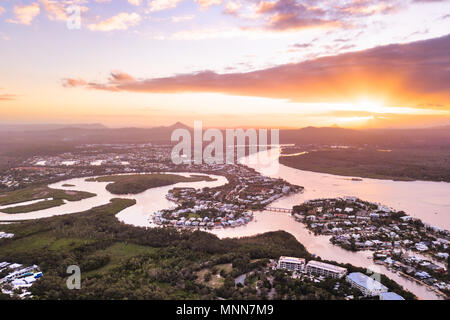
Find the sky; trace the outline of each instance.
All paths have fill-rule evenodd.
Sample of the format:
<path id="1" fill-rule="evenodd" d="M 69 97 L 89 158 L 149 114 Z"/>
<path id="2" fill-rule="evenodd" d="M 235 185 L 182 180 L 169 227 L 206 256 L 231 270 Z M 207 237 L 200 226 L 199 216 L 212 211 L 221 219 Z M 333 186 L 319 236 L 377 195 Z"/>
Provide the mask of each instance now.
<path id="1" fill-rule="evenodd" d="M 208 127 L 249 127 L 296 128 L 308 126 L 375 127 L 424 127 L 450 125 L 450 0 L 142 0 L 78 0 L 66 1 L 36 0 L 26 1 L 0 0 L 0 123 L 100 123 L 113 127 L 134 126 L 147 127 L 171 124 L 178 121 L 191 125 L 199 119 Z"/>

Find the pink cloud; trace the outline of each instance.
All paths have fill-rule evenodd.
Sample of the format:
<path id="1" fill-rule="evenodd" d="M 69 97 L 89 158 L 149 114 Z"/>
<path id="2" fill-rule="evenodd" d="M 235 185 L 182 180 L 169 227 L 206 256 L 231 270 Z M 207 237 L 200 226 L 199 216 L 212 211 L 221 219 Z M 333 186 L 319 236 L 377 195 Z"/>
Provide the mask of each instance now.
<path id="1" fill-rule="evenodd" d="M 40 12 L 39 2 L 38 4 L 37 2 L 30 5 L 22 5 L 24 6 L 18 5 L 14 6 L 14 7 L 13 11 L 15 15 L 15 19 L 9 19 L 8 22 L 13 23 L 28 25 L 30 25 L 32 21 Z"/>

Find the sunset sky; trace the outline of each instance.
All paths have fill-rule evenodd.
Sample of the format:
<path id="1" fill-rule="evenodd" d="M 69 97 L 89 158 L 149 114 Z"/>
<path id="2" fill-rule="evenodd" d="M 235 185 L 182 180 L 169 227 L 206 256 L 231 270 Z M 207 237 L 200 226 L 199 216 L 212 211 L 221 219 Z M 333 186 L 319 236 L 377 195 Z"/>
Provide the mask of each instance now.
<path id="1" fill-rule="evenodd" d="M 78 0 L 66 1 L 35 0 L 27 1 L 0 0 L 0 123 L 102 123 L 108 126 L 146 126 L 169 125 L 179 120 L 191 126 L 194 120 L 202 120 L 205 126 L 226 127 L 293 127 L 338 125 L 344 127 L 424 127 L 450 124 L 450 1 L 446 0 L 214 0 Z M 73 28 L 77 10 L 81 12 L 81 28 Z"/>

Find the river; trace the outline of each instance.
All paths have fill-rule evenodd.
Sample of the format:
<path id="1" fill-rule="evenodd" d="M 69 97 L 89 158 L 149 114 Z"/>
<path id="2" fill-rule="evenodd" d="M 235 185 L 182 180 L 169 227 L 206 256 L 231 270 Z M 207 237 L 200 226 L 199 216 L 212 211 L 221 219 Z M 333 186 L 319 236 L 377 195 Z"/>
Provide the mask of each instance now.
<path id="1" fill-rule="evenodd" d="M 206 175 L 217 180 L 211 181 L 185 182 L 151 189 L 136 195 L 114 195 L 105 189 L 106 185 L 110 182 L 94 182 L 85 180 L 89 178 L 76 178 L 63 181 L 49 185 L 50 188 L 68 190 L 84 191 L 96 194 L 96 196 L 78 201 L 71 202 L 67 201 L 61 206 L 51 208 L 27 213 L 13 214 L 0 213 L 0 221 L 17 221 L 35 219 L 80 212 L 88 210 L 94 207 L 109 203 L 112 198 L 123 198 L 136 199 L 136 205 L 128 208 L 119 213 L 117 216 L 120 221 L 137 226 L 151 226 L 149 223 L 149 218 L 154 212 L 174 206 L 174 203 L 165 198 L 169 190 L 175 187 L 186 187 L 199 188 L 208 187 L 213 188 L 227 183 L 228 181 L 225 177 L 214 175 Z M 184 176 L 188 176 L 195 173 L 177 173 L 176 174 Z M 203 175 L 201 172 L 196 174 Z M 71 186 L 63 186 L 67 184 Z"/>
<path id="2" fill-rule="evenodd" d="M 261 164 L 262 161 L 255 160 L 260 154 L 254 154 L 241 161 L 261 173 L 272 177 L 281 178 L 291 183 L 305 187 L 304 193 L 282 198 L 271 206 L 290 208 L 307 200 L 322 198 L 330 198 L 346 196 L 355 196 L 367 201 L 384 204 L 397 210 L 403 210 L 407 214 L 420 219 L 429 224 L 450 230 L 450 183 L 442 182 L 416 181 L 402 181 L 384 180 L 364 178 L 360 181 L 356 181 L 349 177 L 299 170 L 278 164 L 279 149 L 273 149 L 269 156 L 272 162 L 267 165 Z"/>
<path id="3" fill-rule="evenodd" d="M 270 154 L 271 162 L 254 160 L 260 155 L 255 154 L 245 158 L 240 161 L 265 175 L 283 179 L 291 183 L 305 187 L 304 192 L 281 198 L 270 205 L 274 207 L 290 208 L 307 200 L 320 198 L 350 196 L 356 196 L 364 200 L 381 203 L 405 212 L 426 222 L 446 229 L 450 228 L 450 183 L 416 181 L 410 182 L 404 182 L 388 180 L 364 179 L 360 181 L 355 181 L 348 177 L 304 171 L 284 166 L 278 163 L 279 150 L 273 150 Z M 256 220 L 240 228 L 212 230 L 219 238 L 251 236 L 270 231 L 283 230 L 292 234 L 309 252 L 328 260 L 332 260 L 342 263 L 350 263 L 356 266 L 369 268 L 373 271 L 383 273 L 422 299 L 443 299 L 432 291 L 428 291 L 426 287 L 400 276 L 395 272 L 388 270 L 385 266 L 375 265 L 372 260 L 370 251 L 351 252 L 329 243 L 329 236 L 314 236 L 302 223 L 296 222 L 289 214 L 264 211 L 254 214 Z"/>

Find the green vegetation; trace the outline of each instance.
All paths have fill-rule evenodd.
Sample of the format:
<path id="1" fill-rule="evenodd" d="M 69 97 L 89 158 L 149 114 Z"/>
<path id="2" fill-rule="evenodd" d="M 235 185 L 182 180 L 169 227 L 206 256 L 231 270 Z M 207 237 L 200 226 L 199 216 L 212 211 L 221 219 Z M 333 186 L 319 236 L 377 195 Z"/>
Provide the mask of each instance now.
<path id="1" fill-rule="evenodd" d="M 1 212 L 10 214 L 23 213 L 31 212 L 50 208 L 59 206 L 64 204 L 64 200 L 60 199 L 55 199 L 57 200 L 52 200 L 40 201 L 40 202 L 28 205 L 19 206 L 8 208 L 7 208 L 0 210 Z"/>
<path id="2" fill-rule="evenodd" d="M 64 199 L 70 201 L 77 201 L 95 196 L 95 194 L 87 192 L 55 189 L 50 188 L 46 186 L 41 186 L 37 187 L 32 187 L 10 192 L 6 193 L 0 193 L 0 205 L 7 205 L 29 201 L 41 199 L 46 198 L 60 199 Z"/>
<path id="3" fill-rule="evenodd" d="M 213 267 L 213 270 L 206 268 L 196 272 L 197 279 L 196 280 L 197 283 L 205 285 L 210 288 L 217 289 L 224 285 L 225 281 L 224 275 L 232 273 L 232 266 L 231 262 L 226 264 L 220 264 Z"/>
<path id="4" fill-rule="evenodd" d="M 280 157 L 280 163 L 284 165 L 298 169 L 347 176 L 354 176 L 366 178 L 387 179 L 409 181 L 415 180 L 442 181 L 450 182 L 450 150 L 437 148 L 411 149 L 400 149 L 386 150 L 370 148 L 351 148 L 347 149 L 330 149 L 315 151 L 311 151 L 306 154 L 296 156 Z"/>
<path id="5" fill-rule="evenodd" d="M 0 205 L 9 205 L 29 201 L 49 198 L 53 198 L 53 200 L 49 200 L 27 205 L 13 207 L 1 210 L 1 212 L 8 213 L 25 213 L 45 209 L 62 205 L 64 200 L 73 201 L 77 201 L 95 196 L 95 194 L 87 192 L 55 189 L 50 188 L 46 186 L 39 186 L 37 187 L 31 187 L 15 191 L 4 193 L 0 193 Z"/>
<path id="6" fill-rule="evenodd" d="M 15 233 L 15 238 L 0 240 L 0 261 L 12 261 L 24 264 L 38 264 L 44 273 L 44 277 L 35 283 L 30 289 L 35 299 L 214 299 L 219 297 L 227 299 L 258 299 L 267 298 L 267 290 L 256 290 L 255 286 L 265 279 L 264 272 L 269 258 L 277 259 L 282 255 L 302 257 L 311 259 L 310 255 L 300 243 L 291 235 L 282 231 L 266 233 L 258 236 L 235 239 L 219 239 L 214 235 L 200 231 L 178 230 L 171 228 L 148 228 L 135 227 L 119 222 L 115 215 L 124 209 L 135 204 L 135 200 L 125 199 L 113 199 L 109 204 L 97 207 L 84 212 L 4 225 L 0 225 L 1 231 Z M 334 299 L 341 298 L 313 284 L 308 284 L 309 291 L 295 292 L 281 287 L 275 279 L 273 286 L 280 289 L 280 298 L 286 299 L 327 298 Z M 81 267 L 82 285 L 81 290 L 68 290 L 66 286 L 67 275 L 66 270 L 69 265 L 77 265 Z M 236 276 L 253 272 L 247 286 L 233 284 Z M 397 292 L 405 296 L 406 292 L 398 288 Z M 399 287 L 394 282 L 393 288 Z"/>
<path id="7" fill-rule="evenodd" d="M 105 187 L 110 192 L 117 195 L 130 194 L 137 194 L 145 191 L 151 188 L 166 186 L 181 182 L 215 181 L 216 180 L 207 176 L 195 175 L 188 177 L 172 174 L 135 174 L 131 175 L 122 175 L 106 176 L 95 178 L 90 178 L 85 181 L 112 182 Z"/>
<path id="8" fill-rule="evenodd" d="M 251 264 L 242 263 L 242 256 L 247 259 L 276 258 L 283 254 L 301 256 L 309 256 L 303 246 L 296 241 L 294 237 L 284 232 L 270 233 L 250 238 L 221 240 L 212 234 L 196 231 L 180 231 L 170 228 L 160 228 L 150 229 L 134 227 L 120 223 L 114 215 L 127 207 L 134 205 L 135 201 L 126 199 L 113 199 L 110 204 L 94 208 L 85 212 L 5 225 L 1 225 L 1 230 L 16 233 L 14 238 L 0 240 L 0 260 L 39 265 L 46 275 L 30 289 L 36 299 L 171 299 L 214 298 L 218 294 L 215 289 L 197 281 L 197 273 L 204 268 L 216 268 L 225 275 L 243 273 Z M 82 290 L 68 290 L 65 285 L 67 277 L 66 268 L 72 264 L 79 265 L 82 271 Z"/>

